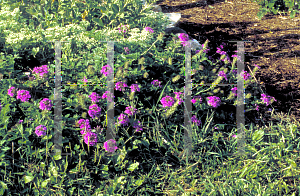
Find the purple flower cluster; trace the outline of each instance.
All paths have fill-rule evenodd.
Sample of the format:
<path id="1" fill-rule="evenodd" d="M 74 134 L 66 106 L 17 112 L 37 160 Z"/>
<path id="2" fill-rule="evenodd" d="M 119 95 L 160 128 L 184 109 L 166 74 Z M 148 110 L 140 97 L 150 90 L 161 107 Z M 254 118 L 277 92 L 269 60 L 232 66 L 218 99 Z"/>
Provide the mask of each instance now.
<path id="1" fill-rule="evenodd" d="M 162 103 L 163 107 L 171 107 L 174 103 L 175 102 L 173 98 L 170 96 L 166 96 L 164 97 L 159 101 Z"/>
<path id="2" fill-rule="evenodd" d="M 8 93 L 7 93 L 9 96 L 14 97 L 14 96 L 16 92 L 16 88 L 15 87 L 11 87 L 8 89 Z"/>
<path id="3" fill-rule="evenodd" d="M 134 121 L 133 125 L 134 123 L 133 128 L 137 131 L 135 132 L 142 131 L 142 126 L 140 125 L 140 121 L 137 122 L 139 123 L 135 123 Z"/>
<path id="4" fill-rule="evenodd" d="M 180 33 L 178 36 L 181 41 L 184 41 L 181 43 L 184 47 L 185 46 L 188 44 L 186 41 L 189 41 L 189 36 L 188 35 L 184 33 Z"/>
<path id="5" fill-rule="evenodd" d="M 219 106 L 220 106 L 221 101 L 219 97 L 214 96 L 210 96 L 209 98 L 208 96 L 208 105 L 213 106 L 215 108 Z"/>
<path id="6" fill-rule="evenodd" d="M 202 100 L 201 96 L 196 96 L 194 97 L 193 98 L 191 101 L 194 105 L 197 101 L 200 101 L 201 104 Z"/>
<path id="7" fill-rule="evenodd" d="M 45 137 L 46 133 L 45 131 L 47 131 L 47 130 L 46 126 L 42 125 L 40 125 L 36 127 L 35 132 L 38 137 L 42 136 L 43 134 Z"/>
<path id="8" fill-rule="evenodd" d="M 89 96 L 91 99 L 93 103 L 94 103 L 98 102 L 101 97 L 96 93 L 94 92 L 90 95 Z"/>
<path id="9" fill-rule="evenodd" d="M 129 115 L 127 116 L 133 116 L 137 110 L 137 109 L 132 107 L 131 105 L 130 107 L 126 107 L 125 113 Z"/>
<path id="10" fill-rule="evenodd" d="M 124 82 L 117 82 L 116 85 L 116 90 L 123 91 L 125 91 L 125 87 L 128 87 L 126 83 Z"/>
<path id="11" fill-rule="evenodd" d="M 201 122 L 201 121 L 197 119 L 196 115 L 193 115 L 191 118 L 192 122 L 197 124 L 197 126 L 200 126 Z"/>
<path id="12" fill-rule="evenodd" d="M 118 118 L 119 122 L 117 123 L 120 124 L 124 126 L 128 126 L 129 121 L 130 123 L 128 116 L 122 113 L 121 113 L 119 117 Z"/>
<path id="13" fill-rule="evenodd" d="M 110 153 L 116 152 L 114 151 L 118 149 L 118 147 L 116 145 L 116 141 L 112 139 L 109 140 L 105 142 L 103 147 L 104 147 L 107 152 L 112 152 Z"/>
<path id="14" fill-rule="evenodd" d="M 145 27 L 145 30 L 151 32 L 149 33 L 154 33 L 153 29 L 149 27 Z"/>
<path id="15" fill-rule="evenodd" d="M 34 73 L 41 77 L 42 78 L 45 73 L 45 76 L 48 72 L 48 68 L 47 65 L 43 65 L 40 67 L 35 67 L 33 71 L 33 73 Z"/>
<path id="16" fill-rule="evenodd" d="M 89 106 L 89 110 L 88 113 L 90 116 L 90 117 L 94 119 L 96 117 L 100 117 L 101 113 L 101 108 L 96 104 L 92 104 L 94 105 Z"/>
<path id="17" fill-rule="evenodd" d="M 30 93 L 28 92 L 30 91 L 24 90 L 19 90 L 17 93 L 17 99 L 19 99 L 23 102 L 28 102 L 31 97 Z"/>
<path id="18" fill-rule="evenodd" d="M 274 98 L 276 97 L 267 96 L 266 94 L 261 94 L 261 100 L 264 101 L 264 104 L 265 102 L 267 107 L 270 103 L 271 99 L 274 99 L 274 101 L 278 101 Z"/>
<path id="19" fill-rule="evenodd" d="M 136 91 L 140 92 L 140 89 L 138 85 L 137 84 L 133 84 L 129 87 L 131 88 L 131 92 L 135 92 Z"/>
<path id="20" fill-rule="evenodd" d="M 41 102 L 40 100 L 39 107 L 42 111 L 43 110 L 51 110 L 51 109 L 53 105 L 51 102 L 51 100 L 47 98 L 44 98 Z"/>
<path id="21" fill-rule="evenodd" d="M 112 101 L 110 91 L 106 91 L 102 96 L 102 100 L 103 99 L 107 98 L 109 101 Z M 114 97 L 115 97 L 115 96 L 114 95 Z"/>
<path id="22" fill-rule="evenodd" d="M 101 71 L 100 72 L 106 76 L 110 73 L 113 73 L 109 70 L 111 69 L 109 65 L 104 65 L 106 66 L 103 66 Z"/>
<path id="23" fill-rule="evenodd" d="M 153 80 L 151 83 L 152 85 L 161 87 L 161 81 L 157 80 Z"/>
<path id="24" fill-rule="evenodd" d="M 83 135 L 84 139 L 84 141 L 87 145 L 92 146 L 93 146 L 98 142 L 97 135 L 96 133 L 91 132 L 91 127 L 89 123 L 89 120 L 88 119 L 84 120 L 86 119 L 80 119 L 78 122 L 79 126 L 80 124 L 80 129 L 83 129 L 79 132 Z M 98 129 L 98 126 L 97 127 Z"/>
<path id="25" fill-rule="evenodd" d="M 128 47 L 124 47 L 125 52 L 128 54 L 129 54 L 129 48 Z"/>

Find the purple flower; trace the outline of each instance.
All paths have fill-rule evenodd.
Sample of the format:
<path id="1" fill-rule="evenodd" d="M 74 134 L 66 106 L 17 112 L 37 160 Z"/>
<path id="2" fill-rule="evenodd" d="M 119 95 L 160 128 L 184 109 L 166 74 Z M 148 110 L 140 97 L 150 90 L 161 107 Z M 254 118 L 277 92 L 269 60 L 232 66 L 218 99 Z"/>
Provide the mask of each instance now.
<path id="1" fill-rule="evenodd" d="M 237 135 L 232 135 L 232 137 L 237 138 Z"/>
<path id="2" fill-rule="evenodd" d="M 207 53 L 210 49 L 206 49 L 202 51 L 205 52 L 203 53 Z M 204 48 L 204 44 L 202 44 L 202 48 Z"/>
<path id="3" fill-rule="evenodd" d="M 124 47 L 125 52 L 128 54 L 129 54 L 129 48 L 128 47 Z"/>
<path id="4" fill-rule="evenodd" d="M 196 97 L 192 97 L 194 98 L 190 101 L 194 104 L 199 100 L 201 104 L 202 100 L 201 96 L 194 96 Z"/>
<path id="5" fill-rule="evenodd" d="M 187 44 L 185 41 L 189 41 L 189 39 L 188 35 L 184 33 L 180 33 L 178 36 L 181 41 L 183 41 L 181 44 L 184 46 L 188 45 Z"/>
<path id="6" fill-rule="evenodd" d="M 102 96 L 102 100 L 103 99 L 107 98 L 109 101 L 112 101 L 110 94 L 111 94 L 110 91 L 106 91 Z M 114 95 L 114 97 L 115 97 L 115 96 Z"/>
<path id="7" fill-rule="evenodd" d="M 258 65 L 254 64 L 254 66 L 258 67 L 259 70 L 260 68 Z"/>
<path id="8" fill-rule="evenodd" d="M 105 142 L 103 147 L 104 147 L 107 152 L 113 152 L 111 153 L 116 152 L 114 151 L 118 149 L 118 147 L 116 145 L 116 141 L 112 139 L 109 140 Z"/>
<path id="9" fill-rule="evenodd" d="M 258 110 L 259 112 L 259 105 L 255 104 L 257 112 Z"/>
<path id="10" fill-rule="evenodd" d="M 267 107 L 270 103 L 270 100 L 273 99 L 275 100 L 273 101 L 277 101 L 274 97 L 268 96 L 265 94 L 261 94 L 261 100 L 264 101 L 264 104 L 265 102 Z"/>
<path id="11" fill-rule="evenodd" d="M 47 130 L 46 126 L 42 125 L 40 125 L 36 127 L 35 132 L 38 137 L 43 135 L 47 135 L 46 134 L 45 130 L 46 132 Z"/>
<path id="12" fill-rule="evenodd" d="M 161 81 L 157 80 L 153 80 L 151 83 L 152 85 L 161 87 Z"/>
<path id="13" fill-rule="evenodd" d="M 17 93 L 17 99 L 19 99 L 23 102 L 28 102 L 29 98 L 31 98 L 31 96 L 29 92 L 30 91 L 23 90 L 19 90 Z"/>
<path id="14" fill-rule="evenodd" d="M 240 74 L 245 80 L 246 81 L 252 76 L 248 73 L 246 73 L 248 72 L 243 70 Z"/>
<path id="15" fill-rule="evenodd" d="M 231 91 L 235 94 L 233 95 L 237 96 L 237 92 L 236 94 L 237 90 L 237 87 L 232 88 Z"/>
<path id="16" fill-rule="evenodd" d="M 145 30 L 151 32 L 149 33 L 153 33 L 154 32 L 152 28 L 148 27 L 145 27 Z"/>
<path id="17" fill-rule="evenodd" d="M 179 106 L 183 101 L 183 100 L 180 96 L 184 94 L 181 92 L 174 92 L 176 100 L 177 99 L 179 99 Z"/>
<path id="18" fill-rule="evenodd" d="M 216 107 L 220 106 L 220 102 L 221 102 L 220 98 L 215 96 L 211 96 L 209 97 L 208 98 L 208 105 L 212 106 L 216 108 Z"/>
<path id="19" fill-rule="evenodd" d="M 196 115 L 193 115 L 191 118 L 192 122 L 197 124 L 197 126 L 200 126 L 201 122 L 199 119 L 197 119 Z"/>
<path id="20" fill-rule="evenodd" d="M 131 92 L 136 92 L 136 91 L 140 92 L 140 89 L 138 85 L 137 84 L 133 84 L 129 87 L 131 88 Z"/>
<path id="21" fill-rule="evenodd" d="M 200 50 L 196 50 L 195 53 L 196 54 L 200 52 Z"/>
<path id="22" fill-rule="evenodd" d="M 82 81 L 87 82 L 88 82 L 88 81 L 84 75 L 84 79 L 82 79 Z"/>
<path id="23" fill-rule="evenodd" d="M 88 113 L 90 116 L 91 117 L 94 119 L 96 117 L 100 117 L 101 112 L 101 108 L 96 104 L 94 104 L 90 106 L 89 109 Z"/>
<path id="24" fill-rule="evenodd" d="M 84 141 L 87 145 L 92 146 L 93 146 L 98 142 L 97 139 L 97 134 L 92 132 L 87 132 L 84 136 Z"/>
<path id="25" fill-rule="evenodd" d="M 83 130 L 79 133 L 83 134 L 87 134 L 85 133 L 88 132 L 91 128 L 90 123 L 89 125 L 89 120 L 88 119 L 84 120 L 86 119 L 80 119 L 78 122 L 79 126 L 80 124 L 80 129 L 81 129 Z"/>
<path id="26" fill-rule="evenodd" d="M 137 109 L 132 107 L 131 105 L 130 107 L 126 107 L 125 113 L 129 115 L 127 116 L 131 116 L 134 115 L 137 110 Z"/>
<path id="27" fill-rule="evenodd" d="M 106 65 L 104 66 L 103 66 L 101 71 L 100 72 L 106 76 L 110 73 L 111 73 L 110 69 L 112 69 L 108 66 L 110 65 Z"/>
<path id="28" fill-rule="evenodd" d="M 128 116 L 122 113 L 121 113 L 119 117 L 118 116 L 119 124 L 120 124 L 124 126 L 128 126 L 129 120 Z"/>
<path id="29" fill-rule="evenodd" d="M 88 96 L 91 98 L 91 99 L 93 103 L 94 103 L 98 102 L 101 97 L 95 92 L 92 92 L 94 93 L 90 93 L 92 94 Z"/>
<path id="30" fill-rule="evenodd" d="M 128 87 L 126 83 L 124 82 L 117 82 L 116 85 L 116 90 L 122 91 L 120 90 L 125 91 L 125 87 Z"/>
<path id="31" fill-rule="evenodd" d="M 171 107 L 172 106 L 174 102 L 173 98 L 169 96 L 167 96 L 163 97 L 160 101 L 163 105 L 163 107 Z"/>
<path id="32" fill-rule="evenodd" d="M 35 67 L 33 71 L 33 73 L 37 74 L 38 76 L 43 77 L 43 75 L 48 73 L 48 69 L 47 65 L 43 65 L 40 67 Z"/>
<path id="33" fill-rule="evenodd" d="M 228 80 L 226 76 L 226 73 L 224 71 L 220 71 L 218 75 L 219 76 L 225 77 L 226 82 Z"/>
<path id="34" fill-rule="evenodd" d="M 20 124 L 24 121 L 22 120 L 20 120 L 19 123 Z"/>
<path id="35" fill-rule="evenodd" d="M 133 125 L 134 123 L 133 128 L 136 129 L 136 132 L 141 131 L 142 131 L 142 126 L 140 125 L 140 121 L 137 122 L 139 123 L 134 122 Z"/>
<path id="36" fill-rule="evenodd" d="M 39 107 L 41 110 L 51 110 L 51 108 L 53 105 L 51 102 L 51 100 L 47 98 L 44 98 L 41 102 L 40 100 Z"/>
<path id="37" fill-rule="evenodd" d="M 12 88 L 11 86 L 8 90 L 8 93 L 7 93 L 9 96 L 14 97 L 15 94 L 17 89 L 16 88 L 12 86 Z"/>

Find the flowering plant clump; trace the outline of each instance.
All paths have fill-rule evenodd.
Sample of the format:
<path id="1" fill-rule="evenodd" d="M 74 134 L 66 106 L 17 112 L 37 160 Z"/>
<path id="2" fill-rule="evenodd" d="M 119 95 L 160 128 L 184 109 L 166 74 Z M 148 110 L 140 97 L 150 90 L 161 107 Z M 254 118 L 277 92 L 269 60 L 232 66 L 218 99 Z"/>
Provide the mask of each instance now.
<path id="1" fill-rule="evenodd" d="M 36 67 L 33 69 L 33 73 L 37 74 L 39 77 L 43 78 L 43 76 L 47 74 L 48 73 L 49 73 L 47 65 L 43 65 L 40 67 Z"/>
<path id="2" fill-rule="evenodd" d="M 90 95 L 89 96 L 91 99 L 93 103 L 97 103 L 101 97 L 96 93 L 94 92 Z"/>
<path id="3" fill-rule="evenodd" d="M 116 141 L 112 139 L 109 140 L 104 143 L 104 147 L 107 152 L 113 152 L 111 153 L 116 152 L 114 151 L 118 149 L 118 147 L 116 145 Z"/>
<path id="4" fill-rule="evenodd" d="M 161 81 L 157 80 L 153 80 L 151 83 L 152 85 L 161 87 Z"/>
<path id="5" fill-rule="evenodd" d="M 97 138 L 97 134 L 92 132 L 87 132 L 84 136 L 84 141 L 87 145 L 92 146 L 93 146 L 98 142 Z"/>
<path id="6" fill-rule="evenodd" d="M 45 137 L 46 133 L 45 131 L 47 131 L 47 130 L 46 126 L 42 125 L 40 125 L 36 127 L 35 132 L 38 137 L 42 136 L 43 134 Z"/>
<path id="7" fill-rule="evenodd" d="M 96 117 L 100 117 L 101 112 L 101 108 L 96 104 L 94 104 L 90 106 L 89 109 L 88 114 L 91 116 L 89 117 L 95 118 Z"/>
<path id="8" fill-rule="evenodd" d="M 125 87 L 128 87 L 126 83 L 124 82 L 117 82 L 115 86 L 116 86 L 116 90 L 123 91 L 125 91 Z"/>
<path id="9" fill-rule="evenodd" d="M 130 107 L 126 107 L 125 113 L 129 115 L 127 116 L 131 116 L 135 114 L 135 112 L 137 109 L 132 107 L 131 105 Z"/>
<path id="10" fill-rule="evenodd" d="M 53 105 L 51 102 L 51 100 L 47 98 L 45 98 L 38 104 L 40 104 L 39 108 L 42 110 L 51 110 L 51 109 Z"/>
<path id="11" fill-rule="evenodd" d="M 9 96 L 14 97 L 16 92 L 16 88 L 15 87 L 11 87 L 8 89 L 8 93 L 7 93 Z"/>
<path id="12" fill-rule="evenodd" d="M 23 102 L 28 102 L 31 97 L 30 93 L 28 92 L 30 91 L 24 90 L 19 90 L 17 93 L 17 99 L 19 99 Z"/>
<path id="13" fill-rule="evenodd" d="M 175 102 L 173 98 L 170 96 L 165 96 L 165 98 L 164 96 L 160 102 L 163 104 L 163 107 L 171 107 L 174 103 Z"/>

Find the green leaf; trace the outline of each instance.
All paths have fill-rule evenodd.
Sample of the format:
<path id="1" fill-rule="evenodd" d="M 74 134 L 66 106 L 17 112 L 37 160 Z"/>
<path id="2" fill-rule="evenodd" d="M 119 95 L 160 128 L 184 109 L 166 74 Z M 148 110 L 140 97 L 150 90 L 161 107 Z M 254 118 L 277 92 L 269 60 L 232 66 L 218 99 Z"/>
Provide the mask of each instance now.
<path id="1" fill-rule="evenodd" d="M 257 143 L 262 139 L 264 135 L 264 132 L 261 128 L 260 130 L 256 130 L 252 137 L 252 140 L 257 142 Z"/>
<path id="2" fill-rule="evenodd" d="M 114 13 L 118 13 L 119 12 L 119 8 L 115 3 L 114 5 L 113 3 L 112 8 L 114 12 Z"/>
<path id="3" fill-rule="evenodd" d="M 48 182 L 50 181 L 50 177 L 49 179 L 45 180 L 41 183 L 41 185 L 43 188 L 47 186 Z"/>
<path id="4" fill-rule="evenodd" d="M 25 176 L 24 179 L 25 179 L 25 183 L 29 183 L 30 182 L 34 179 L 34 176 Z"/>
<path id="5" fill-rule="evenodd" d="M 134 183 L 138 186 L 140 186 L 144 181 L 144 179 L 139 179 Z"/>
<path id="6" fill-rule="evenodd" d="M 62 158 L 61 154 L 56 154 L 58 155 L 54 155 L 54 160 L 58 160 L 62 159 Z"/>
<path id="7" fill-rule="evenodd" d="M 103 25 L 103 21 L 101 19 L 97 18 L 93 18 L 92 21 L 99 25 L 101 27 L 105 26 Z"/>
<path id="8" fill-rule="evenodd" d="M 128 168 L 128 170 L 132 172 L 133 171 L 139 166 L 139 162 L 131 164 Z"/>

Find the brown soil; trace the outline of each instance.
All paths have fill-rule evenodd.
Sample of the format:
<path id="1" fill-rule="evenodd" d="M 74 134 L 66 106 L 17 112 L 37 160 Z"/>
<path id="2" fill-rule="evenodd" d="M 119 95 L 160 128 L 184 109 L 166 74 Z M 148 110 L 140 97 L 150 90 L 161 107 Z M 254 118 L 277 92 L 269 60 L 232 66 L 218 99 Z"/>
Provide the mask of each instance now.
<path id="1" fill-rule="evenodd" d="M 177 26 L 184 30 L 193 38 L 198 40 L 202 44 L 208 39 L 210 48 L 215 48 L 223 42 L 229 45 L 227 41 L 248 40 L 253 42 L 245 42 L 245 70 L 249 73 L 248 65 L 253 70 L 255 64 L 261 67 L 257 72 L 255 77 L 262 90 L 269 95 L 274 97 L 277 101 L 272 104 L 275 110 L 275 114 L 282 114 L 285 119 L 290 109 L 290 117 L 295 118 L 290 121 L 294 123 L 300 120 L 300 72 L 299 45 L 300 29 L 299 31 L 300 17 L 297 13 L 294 19 L 290 19 L 289 14 L 278 13 L 277 15 L 269 14 L 265 15 L 261 20 L 258 19 L 257 14 L 259 10 L 259 5 L 249 0 L 228 0 L 227 2 L 218 0 L 214 1 L 184 0 L 176 0 L 172 1 L 164 0 L 159 0 L 156 4 L 161 6 L 163 13 L 181 13 L 181 18 Z M 270 119 L 274 122 L 281 122 L 267 115 L 262 114 L 263 120 L 267 126 Z M 208 5 L 213 6 L 212 10 Z M 235 46 L 236 51 L 236 43 L 232 42 Z M 258 122 L 259 126 L 264 125 Z"/>

